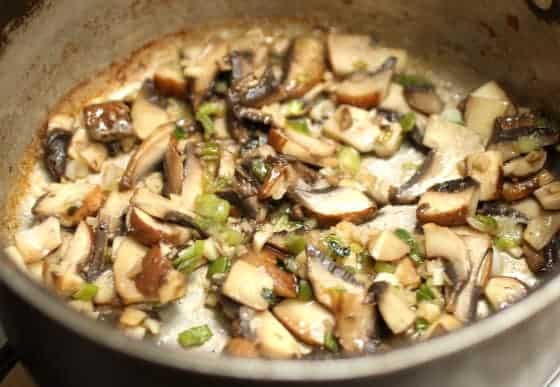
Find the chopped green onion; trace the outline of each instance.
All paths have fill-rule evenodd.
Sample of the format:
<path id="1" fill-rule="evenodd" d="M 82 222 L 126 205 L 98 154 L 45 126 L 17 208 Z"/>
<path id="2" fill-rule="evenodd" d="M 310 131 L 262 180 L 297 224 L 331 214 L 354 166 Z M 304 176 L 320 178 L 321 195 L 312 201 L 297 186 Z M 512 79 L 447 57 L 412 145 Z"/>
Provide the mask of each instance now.
<path id="1" fill-rule="evenodd" d="M 222 240 L 227 244 L 231 246 L 237 246 L 243 243 L 245 239 L 245 237 L 243 233 L 239 231 L 229 227 L 227 227 L 222 230 L 220 234 L 221 240 Z"/>
<path id="2" fill-rule="evenodd" d="M 394 232 L 397 237 L 406 243 L 407 243 L 410 249 L 410 253 L 409 255 L 412 260 L 418 263 L 423 261 L 424 258 L 417 241 L 415 237 L 405 229 L 399 228 Z"/>
<path id="3" fill-rule="evenodd" d="M 355 149 L 351 147 L 342 147 L 338 154 L 338 164 L 340 169 L 353 175 L 358 174 L 361 164 L 361 158 L 359 152 Z"/>
<path id="4" fill-rule="evenodd" d="M 232 182 L 231 178 L 222 176 L 222 177 L 213 178 L 209 177 L 205 177 L 204 184 L 204 191 L 208 193 L 212 193 L 225 191 L 229 187 L 231 186 Z"/>
<path id="5" fill-rule="evenodd" d="M 338 352 L 339 348 L 338 349 L 338 344 L 332 332 L 328 332 L 325 334 L 324 341 L 324 347 L 331 352 Z"/>
<path id="6" fill-rule="evenodd" d="M 401 117 L 399 121 L 404 133 L 407 133 L 413 130 L 416 124 L 416 116 L 414 112 L 409 112 Z"/>
<path id="7" fill-rule="evenodd" d="M 375 265 L 374 266 L 374 271 L 377 273 L 394 273 L 396 269 L 395 265 L 386 262 L 380 261 L 376 261 Z"/>
<path id="8" fill-rule="evenodd" d="M 197 214 L 203 217 L 211 220 L 217 223 L 225 223 L 229 215 L 230 210 L 230 206 L 229 202 L 225 200 L 220 198 L 214 194 L 200 194 L 195 200 L 195 210 Z"/>
<path id="9" fill-rule="evenodd" d="M 288 214 L 284 214 L 272 220 L 273 230 L 274 233 L 287 232 L 292 232 L 297 230 L 303 227 L 303 225 L 301 222 L 295 221 L 290 220 Z"/>
<path id="10" fill-rule="evenodd" d="M 529 153 L 540 148 L 541 147 L 540 143 L 537 138 L 536 138 L 529 136 L 524 136 L 520 138 L 519 138 L 514 145 L 515 148 L 521 153 Z"/>
<path id="11" fill-rule="evenodd" d="M 519 242 L 515 239 L 507 236 L 499 236 L 494 239 L 494 243 L 497 248 L 502 251 L 507 251 L 513 248 L 515 248 L 519 246 Z"/>
<path id="12" fill-rule="evenodd" d="M 224 114 L 224 109 L 223 105 L 215 102 L 209 102 L 200 106 L 195 116 L 196 120 L 203 126 L 205 133 L 205 138 L 211 138 L 215 131 L 214 123 L 212 117 L 216 116 L 220 116 Z"/>
<path id="13" fill-rule="evenodd" d="M 201 150 L 201 158 L 206 161 L 215 161 L 219 160 L 220 156 L 220 149 L 218 144 L 214 142 L 208 142 L 206 143 L 205 143 Z"/>
<path id="14" fill-rule="evenodd" d="M 300 116 L 304 114 L 305 112 L 305 106 L 302 100 L 292 100 L 285 105 L 285 115 L 288 117 L 296 116 Z"/>
<path id="15" fill-rule="evenodd" d="M 178 339 L 178 343 L 184 348 L 188 348 L 202 345 L 208 341 L 214 335 L 207 324 L 202 326 L 194 327 L 187 330 L 179 334 Z"/>
<path id="16" fill-rule="evenodd" d="M 417 301 L 429 301 L 434 300 L 436 296 L 435 295 L 429 285 L 423 283 L 417 291 L 416 294 Z"/>
<path id="17" fill-rule="evenodd" d="M 251 170 L 253 174 L 259 181 L 263 182 L 268 174 L 269 172 L 269 168 L 267 164 L 261 159 L 254 159 L 251 163 Z"/>
<path id="18" fill-rule="evenodd" d="M 325 238 L 325 242 L 331 253 L 333 255 L 336 257 L 348 257 L 351 253 L 351 249 L 348 247 L 343 245 L 339 238 L 335 234 L 330 234 Z"/>
<path id="19" fill-rule="evenodd" d="M 193 272 L 200 267 L 206 263 L 206 261 L 204 258 L 204 252 L 205 242 L 201 240 L 197 240 L 189 247 L 182 252 L 173 262 L 174 267 L 185 274 L 189 274 Z"/>
<path id="20" fill-rule="evenodd" d="M 226 273 L 230 270 L 231 266 L 231 261 L 228 257 L 222 256 L 212 262 L 209 266 L 207 274 L 208 278 L 212 278 L 215 274 L 222 274 Z"/>
<path id="21" fill-rule="evenodd" d="M 434 86 L 432 82 L 423 77 L 418 75 L 406 74 L 396 74 L 393 78 L 394 82 L 399 84 L 406 88 L 416 87 L 419 88 L 433 88 Z"/>
<path id="22" fill-rule="evenodd" d="M 310 129 L 308 125 L 307 120 L 303 119 L 294 119 L 290 120 L 286 120 L 286 127 L 297 132 L 307 135 L 310 135 L 311 133 Z"/>
<path id="23" fill-rule="evenodd" d="M 99 289 L 96 285 L 88 283 L 84 283 L 86 284 L 83 284 L 79 291 L 78 291 L 72 296 L 76 300 L 84 301 L 88 302 L 91 301 L 95 298 L 97 294 Z"/>
<path id="24" fill-rule="evenodd" d="M 426 330 L 429 328 L 430 324 L 426 319 L 422 318 L 418 318 L 415 322 L 415 327 L 416 331 L 421 332 L 425 331 Z"/>
<path id="25" fill-rule="evenodd" d="M 275 304 L 277 301 L 277 299 L 273 289 L 265 288 L 263 288 L 261 292 L 262 297 L 270 304 Z"/>
<path id="26" fill-rule="evenodd" d="M 289 235 L 286 239 L 286 249 L 292 254 L 296 255 L 298 254 L 305 249 L 306 245 L 306 241 L 304 237 L 300 235 Z"/>
<path id="27" fill-rule="evenodd" d="M 299 282 L 298 289 L 297 298 L 302 301 L 309 301 L 313 299 L 313 291 L 310 284 L 307 280 L 300 280 Z"/>
<path id="28" fill-rule="evenodd" d="M 184 128 L 176 124 L 174 132 L 174 137 L 178 140 L 185 139 L 187 136 L 186 132 Z"/>
<path id="29" fill-rule="evenodd" d="M 295 273 L 298 271 L 299 267 L 298 263 L 294 257 L 289 257 L 281 261 L 279 261 L 284 269 L 288 272 Z"/>
<path id="30" fill-rule="evenodd" d="M 495 218 L 491 216 L 481 215 L 480 214 L 475 216 L 476 220 L 483 225 L 484 231 L 490 233 L 490 234 L 494 234 L 498 232 L 499 227 L 498 223 Z"/>

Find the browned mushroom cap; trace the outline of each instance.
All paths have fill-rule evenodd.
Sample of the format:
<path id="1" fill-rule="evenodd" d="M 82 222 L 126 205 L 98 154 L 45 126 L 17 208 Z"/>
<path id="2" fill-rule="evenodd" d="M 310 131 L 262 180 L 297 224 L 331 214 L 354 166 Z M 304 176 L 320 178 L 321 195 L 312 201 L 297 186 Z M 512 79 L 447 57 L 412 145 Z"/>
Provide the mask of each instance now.
<path id="1" fill-rule="evenodd" d="M 324 189 L 308 191 L 300 189 L 293 190 L 293 196 L 296 201 L 303 205 L 304 209 L 312 216 L 315 217 L 320 224 L 325 226 L 332 225 L 344 220 L 357 224 L 365 222 L 373 218 L 377 211 L 377 206 L 371 199 L 362 192 L 353 188 L 341 187 L 331 187 Z"/>
<path id="2" fill-rule="evenodd" d="M 525 297 L 528 293 L 528 289 L 526 285 L 517 279 L 510 277 L 493 277 L 488 282 L 488 283 L 484 289 L 484 293 L 491 306 L 497 311 L 505 308 Z"/>
<path id="3" fill-rule="evenodd" d="M 253 309 L 262 311 L 267 310 L 269 306 L 269 302 L 265 297 L 266 292 L 272 291 L 274 287 L 274 279 L 268 273 L 264 266 L 256 266 L 244 260 L 238 260 L 232 266 L 223 284 L 222 289 L 223 294 L 236 301 Z"/>
<path id="4" fill-rule="evenodd" d="M 350 353 L 362 353 L 368 343 L 375 339 L 376 333 L 376 325 L 377 321 L 375 304 L 366 302 L 361 295 L 349 293 L 342 293 L 339 308 L 336 314 L 336 324 L 335 335 L 344 350 Z"/>
<path id="5" fill-rule="evenodd" d="M 423 226 L 425 238 L 426 254 L 429 257 L 445 259 L 448 264 L 446 270 L 453 283 L 464 283 L 468 280 L 472 267 L 468 254 L 467 248 L 463 240 L 449 228 L 443 227 L 430 223 Z"/>
<path id="6" fill-rule="evenodd" d="M 16 246 L 23 259 L 24 262 L 29 264 L 31 263 L 40 261 L 61 245 L 62 241 L 60 230 L 60 221 L 52 216 L 41 223 L 26 230 L 19 231 L 14 237 Z"/>
<path id="7" fill-rule="evenodd" d="M 542 215 L 531 220 L 528 224 L 523 235 L 524 240 L 535 250 L 538 251 L 542 250 L 552 240 L 554 236 L 560 229 L 560 212 L 547 212 Z"/>
<path id="8" fill-rule="evenodd" d="M 163 223 L 155 219 L 143 211 L 137 208 L 132 208 L 128 214 L 127 225 L 129 235 L 147 246 L 151 246 L 162 241 L 168 242 L 174 245 L 183 245 L 191 238 L 191 230 L 180 226 Z"/>
<path id="9" fill-rule="evenodd" d="M 51 184 L 48 188 L 47 193 L 39 198 L 32 210 L 33 214 L 39 217 L 46 217 L 55 216 L 60 220 L 61 224 L 67 227 L 71 227 L 76 225 L 87 217 L 96 213 L 102 205 L 104 200 L 104 195 L 99 186 L 83 183 L 67 183 L 63 184 Z"/>
<path id="10" fill-rule="evenodd" d="M 122 139 L 129 136 L 133 135 L 132 121 L 129 107 L 121 102 L 116 101 L 86 106 L 84 109 L 84 124 L 91 139 L 97 141 L 107 143 Z"/>
<path id="11" fill-rule="evenodd" d="M 273 308 L 273 312 L 277 319 L 286 326 L 290 332 L 303 342 L 307 344 L 320 346 L 324 344 L 324 339 L 327 334 L 333 331 L 335 324 L 335 318 L 331 313 L 318 303 L 314 301 L 286 300 L 280 303 Z"/>
<path id="12" fill-rule="evenodd" d="M 265 247 L 259 252 L 250 252 L 239 258 L 245 261 L 256 267 L 264 267 L 269 276 L 274 280 L 274 292 L 280 296 L 287 298 L 295 298 L 297 295 L 297 289 L 295 276 L 293 274 L 283 270 L 278 265 L 278 261 L 284 258 L 280 253 L 269 248 Z"/>
<path id="13" fill-rule="evenodd" d="M 396 63 L 396 58 L 390 58 L 379 70 L 375 72 L 359 71 L 353 74 L 338 84 L 337 84 L 335 93 L 338 104 L 347 104 L 367 109 L 378 106 L 387 96 Z"/>
<path id="14" fill-rule="evenodd" d="M 210 92 L 215 79 L 219 72 L 219 63 L 227 56 L 229 48 L 228 43 L 221 39 L 212 39 L 196 60 L 195 59 L 195 64 L 200 70 L 196 77 L 194 77 L 191 92 L 191 99 L 193 104 L 196 109 L 207 96 Z"/>
<path id="15" fill-rule="evenodd" d="M 505 176 L 510 176 L 520 178 L 526 177 L 532 175 L 536 173 L 543 168 L 546 162 L 547 158 L 547 152 L 543 150 L 537 150 L 529 153 L 522 157 L 514 159 L 506 163 L 503 167 L 503 171 Z"/>
<path id="16" fill-rule="evenodd" d="M 259 111 L 246 110 L 241 107 L 253 107 L 257 108 L 281 100 L 283 97 L 282 91 L 278 89 L 280 83 L 276 78 L 272 67 L 266 67 L 260 75 L 255 72 L 252 72 L 239 79 L 234 79 L 234 83 L 228 93 L 228 102 L 232 105 L 235 116 L 240 119 L 248 119 L 255 122 L 255 116 L 248 115 L 247 112 L 257 113 Z"/>
<path id="17" fill-rule="evenodd" d="M 259 190 L 259 200 L 265 200 L 271 198 L 278 200 L 282 198 L 292 184 L 291 180 L 295 173 L 287 161 L 277 158 L 268 158 L 267 161 L 270 166 L 269 171 Z"/>
<path id="18" fill-rule="evenodd" d="M 48 132 L 44 147 L 44 163 L 52 178 L 58 182 L 65 173 L 66 169 L 66 163 L 68 155 L 68 148 L 72 137 L 72 133 L 66 130 L 60 129 L 56 129 Z"/>
<path id="19" fill-rule="evenodd" d="M 534 192 L 535 197 L 537 198 L 542 207 L 546 210 L 560 210 L 560 182 L 555 181 L 538 189 Z"/>
<path id="20" fill-rule="evenodd" d="M 511 104 L 507 95 L 496 82 L 491 82 L 487 83 L 476 90 L 466 99 L 465 110 L 464 116 L 466 125 L 479 133 L 485 142 L 485 144 L 490 140 L 494 132 L 494 125 L 497 118 L 505 114 L 509 109 Z"/>
<path id="21" fill-rule="evenodd" d="M 379 311 L 383 319 L 391 331 L 395 334 L 401 334 L 411 327 L 416 318 L 416 315 L 402 294 L 400 289 L 396 288 L 385 282 L 375 282 L 370 290 L 375 294 Z"/>
<path id="22" fill-rule="evenodd" d="M 172 194 L 179 195 L 182 193 L 182 189 L 184 174 L 184 167 L 185 157 L 181 149 L 184 145 L 172 135 L 166 152 L 164 158 L 163 167 L 165 180 L 164 191 L 165 195 L 168 196 Z"/>
<path id="23" fill-rule="evenodd" d="M 409 106 L 415 110 L 428 115 L 433 114 L 440 114 L 444 107 L 442 99 L 438 96 L 433 88 L 412 87 L 414 88 L 405 88 L 404 96 Z"/>
<path id="24" fill-rule="evenodd" d="M 155 301 L 157 298 L 147 299 L 137 288 L 133 277 L 138 274 L 138 268 L 142 267 L 142 261 L 149 249 L 129 238 L 124 238 L 120 244 L 118 245 L 113 266 L 115 285 L 118 294 L 124 304 L 126 305 L 148 301 Z"/>
<path id="25" fill-rule="evenodd" d="M 405 50 L 376 47 L 370 36 L 364 35 L 358 35 L 331 33 L 328 37 L 327 43 L 330 63 L 337 76 L 345 76 L 360 70 L 374 71 L 378 69 L 391 57 L 397 58 L 397 64 L 396 71 L 400 72 L 404 70 L 407 60 L 407 55 Z"/>
<path id="26" fill-rule="evenodd" d="M 499 198 L 500 192 L 500 186 L 502 175 L 502 166 L 503 160 L 501 152 L 495 151 L 485 151 L 487 152 L 476 153 L 467 157 L 466 162 L 468 175 L 479 183 L 480 187 L 480 200 L 482 201 L 495 200 Z"/>
<path id="27" fill-rule="evenodd" d="M 162 251 L 159 244 L 150 249 L 142 260 L 142 267 L 139 273 L 133 278 L 137 289 L 144 295 L 149 298 L 157 298 L 159 289 L 163 284 L 168 273 L 172 268 L 171 262 L 162 255 Z"/>
<path id="28" fill-rule="evenodd" d="M 499 131 L 495 136 L 491 147 L 499 150 L 504 153 L 504 158 L 508 160 L 513 158 L 520 154 L 529 153 L 533 150 L 524 151 L 515 145 L 520 141 L 526 140 L 532 144 L 539 147 L 543 147 L 556 144 L 560 141 L 560 132 L 552 127 L 544 127 L 532 126 L 530 127 L 517 127 L 512 129 Z M 508 150 L 508 146 L 514 148 Z"/>
<path id="29" fill-rule="evenodd" d="M 187 96 L 188 88 L 188 82 L 179 63 L 175 62 L 171 62 L 158 67 L 154 75 L 154 84 L 159 93 L 165 96 L 174 97 L 181 99 L 185 98 Z"/>
<path id="30" fill-rule="evenodd" d="M 283 359 L 300 358 L 312 351 L 310 348 L 296 340 L 293 336 L 272 313 L 268 311 L 264 311 L 256 314 L 249 324 L 254 327 L 255 335 L 255 341 L 260 354 L 264 357 L 272 359 Z"/>
<path id="31" fill-rule="evenodd" d="M 171 135 L 175 129 L 175 124 L 166 124 L 156 129 L 139 147 L 130 160 L 120 182 L 120 189 L 124 191 L 134 188 L 139 179 L 154 168 L 158 164 L 162 161 L 169 145 Z"/>
<path id="32" fill-rule="evenodd" d="M 474 215 L 477 207 L 480 193 L 479 184 L 473 179 L 468 177 L 461 179 L 453 180 L 435 185 L 422 195 L 419 202 L 417 210 L 417 219 L 422 223 L 427 223 L 432 222 L 444 226 L 455 226 L 467 223 L 467 218 Z"/>

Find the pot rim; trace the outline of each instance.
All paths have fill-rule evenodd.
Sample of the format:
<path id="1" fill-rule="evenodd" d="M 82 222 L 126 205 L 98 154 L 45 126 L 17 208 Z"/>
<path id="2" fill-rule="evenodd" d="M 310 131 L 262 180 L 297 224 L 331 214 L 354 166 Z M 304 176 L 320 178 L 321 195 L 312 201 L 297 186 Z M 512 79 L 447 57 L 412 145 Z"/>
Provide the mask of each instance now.
<path id="1" fill-rule="evenodd" d="M 216 376 L 253 380 L 288 381 L 334 381 L 370 377 L 397 372 L 448 356 L 489 340 L 504 333 L 509 329 L 527 320 L 560 298 L 560 277 L 555 277 L 542 285 L 520 302 L 496 314 L 450 334 L 406 347 L 368 356 L 349 359 L 325 360 L 282 360 L 244 359 L 207 354 L 198 352 L 193 356 L 181 349 L 173 349 L 156 345 L 152 342 L 132 340 L 114 328 L 91 319 L 68 307 L 62 300 L 22 272 L 2 253 L 0 267 L 0 280 L 19 297 L 36 308 L 40 312 L 59 323 L 67 329 L 108 349 L 161 366 L 174 368 L 178 370 Z"/>

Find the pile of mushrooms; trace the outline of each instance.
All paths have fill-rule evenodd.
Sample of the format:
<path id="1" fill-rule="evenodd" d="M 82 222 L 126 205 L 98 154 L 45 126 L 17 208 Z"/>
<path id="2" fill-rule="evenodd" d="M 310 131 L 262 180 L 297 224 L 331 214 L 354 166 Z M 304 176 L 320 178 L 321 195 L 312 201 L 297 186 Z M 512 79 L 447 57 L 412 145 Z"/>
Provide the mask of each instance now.
<path id="1" fill-rule="evenodd" d="M 156 311 L 186 296 L 190 275 L 203 270 L 207 280 L 208 305 L 223 313 L 232 336 L 223 351 L 233 356 L 283 359 L 361 354 L 390 349 L 396 339 L 414 342 L 450 332 L 525 298 L 531 284 L 503 268 L 502 259 L 523 261 L 530 279 L 553 270 L 558 259 L 560 220 L 560 182 L 549 167 L 549 152 L 560 140 L 559 128 L 536 112 L 514 104 L 498 83 L 490 82 L 469 94 L 459 107 L 443 101 L 433 83 L 409 72 L 406 51 L 379 46 L 369 36 L 316 31 L 297 36 L 245 41 L 212 38 L 203 46 L 156 68 L 135 94 L 123 100 L 92 101 L 77 114 L 52 116 L 46 136 L 43 161 L 51 180 L 32 208 L 33 223 L 18 232 L 7 254 L 21 267 L 91 318 L 116 313 L 117 326 L 133 338 L 159 334 L 161 322 Z M 395 160 L 405 143 L 421 155 L 422 162 L 401 185 L 390 184 L 366 167 L 365 158 Z M 381 229 L 370 222 L 379 214 L 413 206 L 413 227 L 388 224 Z M 212 335 L 208 327 L 195 327 L 182 333 L 177 341 L 185 348 L 204 345 Z"/>

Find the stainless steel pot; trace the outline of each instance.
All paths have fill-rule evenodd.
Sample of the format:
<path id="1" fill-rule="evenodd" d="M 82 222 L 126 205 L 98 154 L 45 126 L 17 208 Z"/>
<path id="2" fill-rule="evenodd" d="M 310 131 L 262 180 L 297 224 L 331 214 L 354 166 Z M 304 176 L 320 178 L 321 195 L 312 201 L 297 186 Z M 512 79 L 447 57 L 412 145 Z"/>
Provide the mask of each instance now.
<path id="1" fill-rule="evenodd" d="M 199 24 L 219 23 L 224 18 L 266 17 L 303 17 L 346 24 L 354 29 L 375 32 L 390 43 L 403 45 L 419 55 L 431 54 L 435 69 L 462 68 L 457 74 L 465 88 L 487 79 L 498 79 L 521 99 L 535 101 L 550 109 L 557 107 L 560 99 L 560 27 L 554 20 L 560 5 L 554 0 L 551 10 L 542 11 L 522 0 L 464 1 L 428 0 L 288 0 L 278 1 L 188 0 L 87 0 L 28 1 L 15 4 L 10 0 L 0 0 L 1 18 L 12 20 L 11 27 L 4 32 L 0 58 L 0 142 L 4 165 L 0 170 L 0 202 L 10 203 L 9 194 L 20 174 L 19 160 L 46 116 L 48 109 L 73 85 L 156 37 Z M 560 316 L 560 278 L 552 279 L 524 301 L 497 315 L 450 335 L 408 348 L 364 358 L 320 362 L 245 360 L 189 354 L 127 339 L 117 332 L 68 310 L 61 302 L 17 271 L 7 260 L 0 261 L 0 315 L 11 344 L 39 382 L 51 386 L 199 386 L 299 385 L 308 384 L 362 386 L 524 386 L 542 385 L 560 360 L 560 332 L 557 321 Z M 22 20 L 14 21 L 23 10 L 21 5 L 34 5 L 33 11 Z"/>

